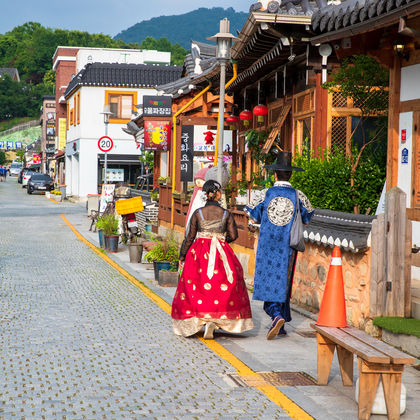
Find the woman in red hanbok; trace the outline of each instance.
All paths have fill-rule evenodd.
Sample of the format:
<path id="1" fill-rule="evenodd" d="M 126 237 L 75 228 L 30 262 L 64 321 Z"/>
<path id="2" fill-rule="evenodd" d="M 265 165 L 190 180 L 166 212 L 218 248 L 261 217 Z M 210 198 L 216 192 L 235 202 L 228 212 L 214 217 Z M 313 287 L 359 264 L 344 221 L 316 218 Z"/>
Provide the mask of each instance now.
<path id="1" fill-rule="evenodd" d="M 191 218 L 190 229 L 181 248 L 180 257 L 180 265 L 184 267 L 175 295 L 172 306 L 173 327 L 175 334 L 187 337 L 196 333 L 205 325 L 204 339 L 213 339 L 213 332 L 217 327 L 229 332 L 239 333 L 253 328 L 252 317 L 248 294 L 244 280 L 242 267 L 228 243 L 234 241 L 238 236 L 236 224 L 231 213 L 221 207 L 218 202 L 221 198 L 220 183 L 209 179 L 203 186 L 203 190 L 207 197 L 207 202 L 205 206 L 196 210 Z"/>

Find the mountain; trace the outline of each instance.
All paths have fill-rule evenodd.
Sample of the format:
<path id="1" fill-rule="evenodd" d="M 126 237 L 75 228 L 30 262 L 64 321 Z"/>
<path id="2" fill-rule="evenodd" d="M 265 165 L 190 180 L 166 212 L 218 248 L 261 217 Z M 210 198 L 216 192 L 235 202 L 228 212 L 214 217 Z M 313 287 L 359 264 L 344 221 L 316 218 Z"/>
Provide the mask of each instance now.
<path id="1" fill-rule="evenodd" d="M 232 8 L 224 9 L 220 8 L 201 8 L 181 15 L 161 16 L 140 22 L 121 32 L 114 37 L 128 43 L 135 42 L 140 43 L 148 37 L 152 37 L 156 39 L 162 38 L 166 38 L 172 43 L 176 43 L 189 50 L 191 39 L 198 41 L 206 42 L 206 38 L 219 32 L 219 21 L 225 17 L 229 19 L 230 23 L 230 32 L 236 36 L 236 30 L 241 30 L 248 16 L 248 13 L 242 12 L 237 12 Z"/>

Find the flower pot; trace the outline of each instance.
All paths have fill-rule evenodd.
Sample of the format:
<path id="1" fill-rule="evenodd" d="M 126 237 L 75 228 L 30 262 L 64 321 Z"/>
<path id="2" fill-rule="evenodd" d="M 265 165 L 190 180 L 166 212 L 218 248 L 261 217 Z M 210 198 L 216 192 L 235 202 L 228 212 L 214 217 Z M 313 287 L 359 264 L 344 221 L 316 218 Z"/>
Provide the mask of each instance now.
<path id="1" fill-rule="evenodd" d="M 107 250 L 110 252 L 117 252 L 118 250 L 119 235 L 105 235 Z"/>
<path id="2" fill-rule="evenodd" d="M 164 271 L 160 270 L 159 273 L 158 283 L 160 286 L 169 287 L 175 287 L 179 284 L 178 283 L 179 276 L 177 271 L 173 272 L 174 271 Z"/>
<path id="3" fill-rule="evenodd" d="M 154 266 L 154 270 L 155 280 L 158 281 L 159 281 L 159 271 L 162 270 L 169 270 L 171 267 L 171 263 L 167 262 L 157 261 L 155 261 L 153 262 Z"/>
<path id="4" fill-rule="evenodd" d="M 129 255 L 130 263 L 140 263 L 142 258 L 143 248 L 142 244 L 136 243 L 128 243 Z"/>
<path id="5" fill-rule="evenodd" d="M 106 247 L 105 243 L 105 239 L 104 234 L 102 229 L 98 229 L 98 233 L 99 243 L 100 248 L 105 249 Z"/>

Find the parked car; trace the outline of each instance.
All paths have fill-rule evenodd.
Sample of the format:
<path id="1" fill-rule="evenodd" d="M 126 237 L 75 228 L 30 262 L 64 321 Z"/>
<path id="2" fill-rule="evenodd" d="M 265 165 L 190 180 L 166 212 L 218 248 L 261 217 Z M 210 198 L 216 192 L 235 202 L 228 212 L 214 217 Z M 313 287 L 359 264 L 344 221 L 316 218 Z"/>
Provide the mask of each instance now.
<path id="1" fill-rule="evenodd" d="M 37 172 L 32 170 L 25 171 L 27 172 L 23 174 L 22 181 L 22 188 L 25 188 L 27 186 L 28 182 L 32 175 L 36 174 L 40 174 Z"/>
<path id="2" fill-rule="evenodd" d="M 27 194 L 31 194 L 36 191 L 42 191 L 40 192 L 50 191 L 54 189 L 54 183 L 50 176 L 46 174 L 34 173 L 36 174 L 32 174 L 27 184 Z"/>
<path id="3" fill-rule="evenodd" d="M 22 168 L 22 169 L 19 174 L 18 177 L 17 182 L 21 184 L 22 184 L 23 179 L 23 175 L 27 172 L 32 170 L 28 168 Z"/>
<path id="4" fill-rule="evenodd" d="M 16 162 L 12 162 L 9 169 L 9 176 L 15 176 L 19 175 L 20 172 L 22 168 L 22 163 Z"/>

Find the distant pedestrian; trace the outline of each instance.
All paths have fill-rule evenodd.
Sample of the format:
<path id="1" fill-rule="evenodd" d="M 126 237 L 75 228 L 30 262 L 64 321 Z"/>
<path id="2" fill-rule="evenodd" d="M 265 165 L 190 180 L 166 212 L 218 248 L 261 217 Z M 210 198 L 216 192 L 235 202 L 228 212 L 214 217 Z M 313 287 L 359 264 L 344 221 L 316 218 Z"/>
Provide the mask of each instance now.
<path id="1" fill-rule="evenodd" d="M 1 182 L 5 182 L 7 178 L 7 168 L 3 167 L 0 167 L 0 178 Z"/>
<path id="2" fill-rule="evenodd" d="M 207 204 L 193 212 L 190 223 L 190 227 L 180 252 L 180 267 L 183 271 L 175 295 L 172 306 L 173 327 L 175 334 L 185 336 L 195 335 L 205 325 L 204 339 L 213 339 L 213 331 L 217 328 L 234 333 L 239 333 L 253 328 L 252 315 L 247 290 L 243 276 L 243 270 L 241 265 L 228 243 L 234 241 L 238 236 L 237 228 L 232 214 L 220 206 L 219 201 L 221 197 L 221 185 L 212 179 L 204 183 L 203 190 L 207 198 Z"/>
<path id="3" fill-rule="evenodd" d="M 291 166 L 291 152 L 279 152 L 276 163 L 270 165 L 266 165 L 265 168 L 274 170 L 276 181 L 272 187 L 263 191 L 245 210 L 253 221 L 260 224 L 259 237 L 256 258 L 253 299 L 264 301 L 264 310 L 273 320 L 266 339 L 271 340 L 279 334 L 286 334 L 283 323 L 291 321 L 290 301 L 297 251 L 290 247 L 290 233 L 296 211 L 297 201 L 297 191 L 302 220 L 304 224 L 309 223 L 314 211 L 307 197 L 300 191 L 293 188 L 289 182 L 293 171 L 301 171 L 301 168 Z"/>

